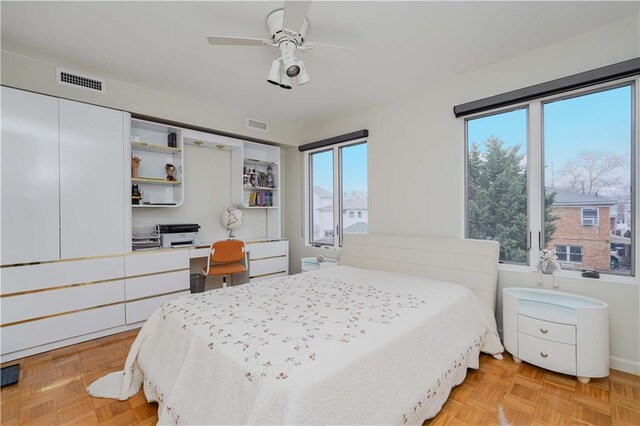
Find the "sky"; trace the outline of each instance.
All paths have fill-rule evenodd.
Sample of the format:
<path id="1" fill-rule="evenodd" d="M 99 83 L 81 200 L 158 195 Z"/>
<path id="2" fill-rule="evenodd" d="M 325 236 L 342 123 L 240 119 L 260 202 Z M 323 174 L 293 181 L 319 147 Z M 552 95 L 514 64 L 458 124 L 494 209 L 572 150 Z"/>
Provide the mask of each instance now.
<path id="1" fill-rule="evenodd" d="M 367 145 L 364 143 L 342 148 L 343 172 L 343 192 L 349 192 L 355 189 L 367 193 Z M 333 192 L 333 151 L 329 150 L 324 152 L 313 154 L 313 182 L 315 186 L 320 186 L 332 192 Z"/>
<path id="2" fill-rule="evenodd" d="M 543 108 L 545 171 L 545 185 L 550 185 L 552 168 L 556 184 L 562 165 L 582 151 L 600 151 L 613 152 L 631 159 L 631 99 L 632 93 L 630 85 L 618 88 L 545 104 Z M 468 121 L 468 141 L 475 142 L 481 143 L 493 134 L 504 141 L 507 146 L 521 144 L 521 152 L 525 154 L 527 129 L 526 108 L 510 112 Z M 630 166 L 618 172 L 625 183 L 630 181 Z"/>

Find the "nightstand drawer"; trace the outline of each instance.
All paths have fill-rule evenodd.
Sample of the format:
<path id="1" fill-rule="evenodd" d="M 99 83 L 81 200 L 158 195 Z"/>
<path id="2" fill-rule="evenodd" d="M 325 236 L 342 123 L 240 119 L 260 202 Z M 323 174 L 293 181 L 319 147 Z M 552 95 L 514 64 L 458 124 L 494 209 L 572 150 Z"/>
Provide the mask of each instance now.
<path id="1" fill-rule="evenodd" d="M 520 332 L 518 335 L 518 357 L 523 360 L 543 368 L 562 373 L 572 375 L 576 375 L 576 346 L 567 344 L 554 342 L 547 340 L 531 336 Z"/>
<path id="2" fill-rule="evenodd" d="M 575 326 L 571 325 L 563 324 L 531 318 L 523 315 L 518 315 L 518 331 L 536 337 L 561 343 L 572 344 L 572 345 L 576 343 L 576 331 Z"/>

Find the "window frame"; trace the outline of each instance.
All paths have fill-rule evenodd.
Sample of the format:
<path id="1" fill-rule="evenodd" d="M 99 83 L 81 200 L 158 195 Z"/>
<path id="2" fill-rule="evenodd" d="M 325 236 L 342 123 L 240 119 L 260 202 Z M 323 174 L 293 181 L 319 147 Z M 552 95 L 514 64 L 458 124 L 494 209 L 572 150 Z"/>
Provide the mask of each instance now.
<path id="1" fill-rule="evenodd" d="M 597 84 L 532 100 L 517 103 L 487 111 L 467 115 L 463 119 L 464 141 L 461 202 L 463 207 L 462 211 L 461 238 L 467 239 L 467 220 L 468 214 L 467 205 L 468 189 L 467 184 L 468 140 L 467 121 L 524 108 L 528 108 L 527 121 L 528 136 L 527 141 L 528 205 L 528 247 L 529 251 L 528 264 L 500 263 L 499 269 L 517 271 L 537 272 L 540 248 L 545 246 L 544 235 L 544 202 L 545 198 L 544 183 L 544 125 L 543 108 L 544 104 L 627 86 L 631 86 L 631 140 L 630 161 L 631 183 L 631 217 L 635 219 L 640 199 L 638 168 L 640 162 L 637 144 L 640 140 L 640 121 L 638 117 L 640 101 L 640 74 L 608 82 Z M 637 267 L 640 262 L 637 250 L 640 246 L 640 226 L 634 226 L 631 244 L 631 270 L 629 274 L 621 274 L 614 271 L 600 272 L 605 276 L 607 281 L 638 284 L 637 275 Z M 581 271 L 562 270 L 558 272 L 562 276 L 581 278 Z"/>
<path id="2" fill-rule="evenodd" d="M 581 226 L 599 226 L 600 221 L 599 214 L 599 208 L 597 207 L 586 207 L 588 208 L 582 207 L 581 210 Z M 585 210 L 595 210 L 596 213 L 594 222 L 590 224 L 585 224 L 585 215 L 584 217 Z M 594 218 L 592 217 L 588 217 L 587 220 L 594 220 Z"/>
<path id="3" fill-rule="evenodd" d="M 302 235 L 304 239 L 306 247 L 325 249 L 341 250 L 343 235 L 343 228 L 342 207 L 343 203 L 342 190 L 342 176 L 343 172 L 342 153 L 342 148 L 354 146 L 368 143 L 368 137 L 365 137 L 315 149 L 309 150 L 303 152 L 304 183 L 304 193 L 303 226 Z M 312 198 L 313 190 L 312 186 L 313 182 L 311 178 L 312 168 L 310 161 L 311 155 L 325 151 L 333 151 L 333 183 L 334 187 L 333 194 L 334 239 L 333 244 L 322 244 L 311 242 L 312 232 L 311 227 L 313 223 L 312 216 Z M 368 174 L 368 146 L 367 149 L 367 182 L 369 177 Z"/>

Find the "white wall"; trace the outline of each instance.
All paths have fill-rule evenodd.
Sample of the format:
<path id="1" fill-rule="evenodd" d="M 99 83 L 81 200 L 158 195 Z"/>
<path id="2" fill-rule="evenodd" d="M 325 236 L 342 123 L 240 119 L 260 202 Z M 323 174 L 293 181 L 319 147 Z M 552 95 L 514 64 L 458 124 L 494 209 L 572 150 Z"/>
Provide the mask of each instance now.
<path id="1" fill-rule="evenodd" d="M 201 225 L 199 236 L 202 241 L 211 241 L 228 237 L 228 233 L 219 223 L 219 216 L 227 207 L 231 206 L 231 166 L 230 151 L 220 150 L 184 144 L 184 201 L 181 206 L 174 208 L 133 208 L 132 223 L 136 233 L 136 227 L 167 223 L 196 223 Z M 243 226 L 234 233 L 237 237 L 245 239 L 264 239 L 266 235 L 266 210 L 243 210 L 245 222 Z"/>
<path id="2" fill-rule="evenodd" d="M 1 83 L 8 86 L 161 118 L 209 128 L 225 132 L 272 141 L 281 144 L 294 144 L 297 140 L 297 129 L 271 122 L 268 133 L 246 128 L 244 115 L 145 88 L 106 78 L 106 94 L 101 94 L 57 84 L 56 79 L 56 66 L 75 70 L 72 65 L 64 63 L 54 64 L 3 50 L 1 54 Z M 200 237 L 202 241 L 214 240 L 226 236 L 226 232 L 219 224 L 219 214 L 230 205 L 230 152 L 185 145 L 185 197 L 183 205 L 177 208 L 133 209 L 133 226 L 154 225 L 160 223 L 197 223 L 202 226 Z M 235 233 L 240 237 L 247 239 L 258 239 L 266 237 L 266 211 L 245 210 L 245 225 Z M 102 77 L 99 72 L 90 74 Z"/>
<path id="3" fill-rule="evenodd" d="M 478 99 L 640 56 L 640 35 L 639 20 L 636 16 L 568 40 L 501 62 L 466 75 L 436 82 L 432 90 L 401 101 L 371 107 L 363 111 L 302 129 L 301 144 L 365 128 L 369 129 L 369 231 L 375 233 L 415 234 L 450 237 L 461 237 L 463 204 L 462 193 L 464 124 L 462 119 L 456 119 L 451 111 L 454 105 Z M 640 289 L 638 282 L 624 283 L 608 280 L 569 279 L 560 277 L 561 289 L 602 299 L 610 305 L 612 367 L 640 373 Z M 285 235 L 290 239 L 291 272 L 300 271 L 300 257 L 320 254 L 340 256 L 332 251 L 305 247 L 302 235 L 302 155 L 293 147 L 285 151 L 287 174 Z M 499 289 L 510 286 L 536 286 L 536 274 L 529 272 L 500 271 Z M 498 300 L 498 314 L 502 305 Z"/>
<path id="4" fill-rule="evenodd" d="M 244 115 L 202 103 L 119 81 L 106 78 L 106 93 L 100 94 L 77 88 L 56 84 L 56 67 L 74 70 L 105 78 L 100 73 L 90 70 L 76 69 L 73 64 L 61 63 L 56 64 L 20 55 L 3 49 L 1 55 L 1 84 L 18 88 L 132 112 L 214 129 L 220 131 L 286 144 L 294 144 L 297 140 L 297 129 L 271 122 L 267 132 L 247 128 Z"/>

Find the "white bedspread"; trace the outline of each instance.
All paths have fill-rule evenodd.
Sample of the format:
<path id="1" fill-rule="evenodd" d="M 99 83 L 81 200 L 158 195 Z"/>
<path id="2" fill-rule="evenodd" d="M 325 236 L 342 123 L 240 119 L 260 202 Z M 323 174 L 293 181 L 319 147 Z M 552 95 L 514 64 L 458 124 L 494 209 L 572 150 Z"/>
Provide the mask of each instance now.
<path id="1" fill-rule="evenodd" d="M 479 351 L 495 354 L 504 351 L 497 335 L 493 311 L 464 286 L 392 273 L 341 266 L 333 268 L 188 296 L 163 304 L 148 320 L 131 348 L 124 371 L 106 376 L 93 383 L 88 389 L 93 396 L 127 399 L 136 393 L 143 383 L 147 400 L 159 402 L 159 423 L 196 424 L 419 424 L 438 413 L 453 387 L 463 381 L 468 367 L 477 368 Z"/>

